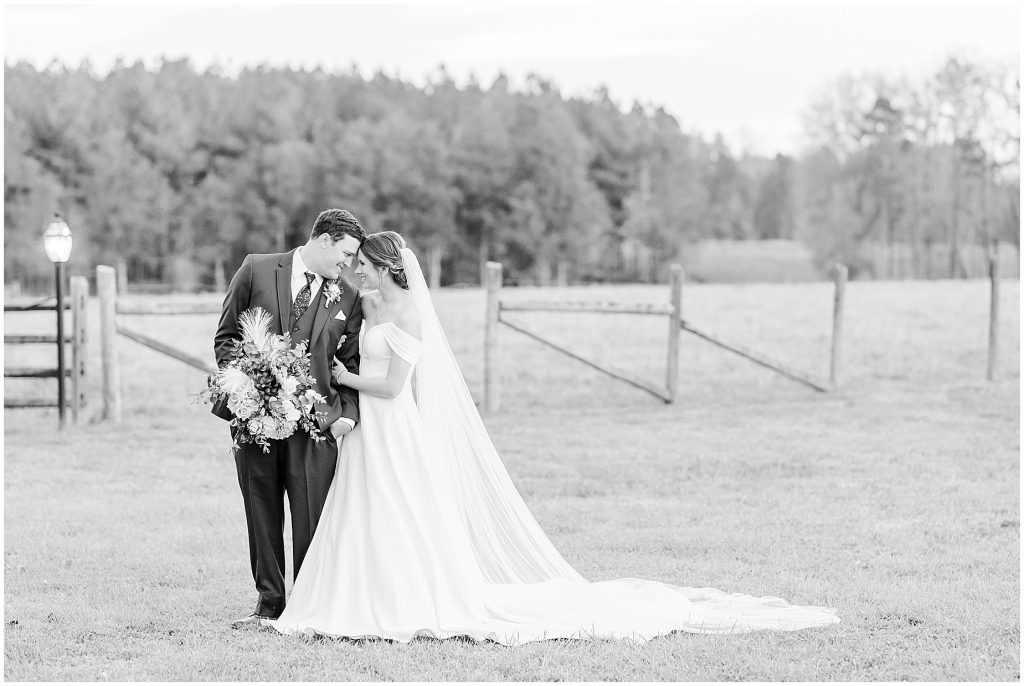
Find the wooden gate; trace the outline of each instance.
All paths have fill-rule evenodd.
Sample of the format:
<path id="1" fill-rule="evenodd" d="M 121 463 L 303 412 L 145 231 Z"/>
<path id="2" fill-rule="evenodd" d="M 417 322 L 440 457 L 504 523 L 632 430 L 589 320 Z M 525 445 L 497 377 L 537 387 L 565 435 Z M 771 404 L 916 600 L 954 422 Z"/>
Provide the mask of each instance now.
<path id="1" fill-rule="evenodd" d="M 505 301 L 501 299 L 502 267 L 500 263 L 488 262 L 486 287 L 487 297 L 484 354 L 484 412 L 491 413 L 498 411 L 501 403 L 497 368 L 498 360 L 498 325 L 503 324 L 597 370 L 649 393 L 666 403 L 672 403 L 677 393 L 680 331 L 684 331 L 819 392 L 827 392 L 838 387 L 842 315 L 846 278 L 846 268 L 838 264 L 836 272 L 830 383 L 816 381 L 809 375 L 734 342 L 730 342 L 682 317 L 682 290 L 684 272 L 680 265 L 671 265 L 669 303 L 634 303 L 531 300 L 527 301 Z M 508 312 L 549 311 L 654 315 L 668 317 L 669 335 L 664 386 L 640 378 L 607 362 L 599 361 L 572 349 L 571 345 L 539 331 Z"/>
<path id="2" fill-rule="evenodd" d="M 498 347 L 498 324 L 503 324 L 588 366 L 646 392 L 667 403 L 673 402 L 678 388 L 679 316 L 681 305 L 683 270 L 679 265 L 672 265 L 669 303 L 626 303 L 607 301 L 554 301 L 542 300 L 520 301 L 503 301 L 500 296 L 502 281 L 502 264 L 493 262 L 487 262 L 487 298 L 484 355 L 484 409 L 487 414 L 497 412 L 500 406 L 500 394 L 497 369 Z M 536 329 L 509 312 L 550 311 L 666 316 L 669 334 L 664 385 L 643 379 L 606 361 L 600 361 L 573 349 L 568 343 Z"/>
<path id="3" fill-rule="evenodd" d="M 60 344 L 72 346 L 71 364 L 65 368 L 65 376 L 70 382 L 70 391 L 65 398 L 66 407 L 70 408 L 72 421 L 79 424 L 85 422 L 86 392 L 86 357 L 88 280 L 82 276 L 71 276 L 69 301 L 64 303 L 64 312 L 70 311 L 72 315 L 71 333 Z M 33 378 L 42 379 L 58 377 L 58 367 L 8 367 L 4 366 L 4 378 Z M 43 333 L 33 334 L 4 334 L 4 345 L 58 345 L 56 334 Z M 38 398 L 11 398 L 5 393 L 4 408 L 56 408 L 59 404 L 55 391 L 53 400 Z M 4 304 L 4 312 L 28 312 L 49 311 L 57 313 L 56 298 L 48 298 L 42 301 L 25 305 Z"/>

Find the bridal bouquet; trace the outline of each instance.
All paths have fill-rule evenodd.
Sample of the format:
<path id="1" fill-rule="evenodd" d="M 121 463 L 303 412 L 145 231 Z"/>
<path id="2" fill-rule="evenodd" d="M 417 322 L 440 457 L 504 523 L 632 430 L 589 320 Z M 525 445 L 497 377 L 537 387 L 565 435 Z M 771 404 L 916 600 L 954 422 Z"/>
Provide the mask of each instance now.
<path id="1" fill-rule="evenodd" d="M 229 362 L 209 378 L 207 388 L 197 393 L 197 400 L 208 403 L 224 398 L 235 417 L 230 424 L 236 428 L 235 437 L 236 444 L 255 443 L 260 445 L 264 453 L 269 452 L 269 440 L 289 438 L 300 427 L 316 441 L 327 439 L 315 421 L 327 414 L 314 410 L 314 403 L 325 401 L 325 397 L 315 391 L 315 380 L 310 374 L 310 357 L 305 340 L 292 347 L 290 334 L 278 335 L 271 333 L 271 315 L 261 307 L 243 311 L 238 321 L 242 337 L 236 344 Z"/>

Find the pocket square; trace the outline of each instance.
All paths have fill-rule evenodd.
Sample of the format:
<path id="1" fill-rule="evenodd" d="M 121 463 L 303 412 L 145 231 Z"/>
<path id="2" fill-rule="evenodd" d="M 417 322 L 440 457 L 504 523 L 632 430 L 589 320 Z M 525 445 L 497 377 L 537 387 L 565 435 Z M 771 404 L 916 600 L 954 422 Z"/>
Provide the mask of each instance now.
<path id="1" fill-rule="evenodd" d="M 346 320 L 346 316 L 345 316 L 344 312 L 340 311 L 335 315 L 334 320 L 344 321 Z"/>

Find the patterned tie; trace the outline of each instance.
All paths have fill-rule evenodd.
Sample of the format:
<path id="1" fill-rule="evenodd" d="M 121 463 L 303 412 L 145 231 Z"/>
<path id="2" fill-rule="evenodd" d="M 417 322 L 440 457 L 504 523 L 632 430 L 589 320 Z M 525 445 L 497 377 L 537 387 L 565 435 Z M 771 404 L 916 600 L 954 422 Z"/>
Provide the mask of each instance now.
<path id="1" fill-rule="evenodd" d="M 298 293 L 293 306 L 294 318 L 297 322 L 308 308 L 311 301 L 311 285 L 315 278 L 315 274 L 308 272 L 304 272 L 307 282 Z"/>

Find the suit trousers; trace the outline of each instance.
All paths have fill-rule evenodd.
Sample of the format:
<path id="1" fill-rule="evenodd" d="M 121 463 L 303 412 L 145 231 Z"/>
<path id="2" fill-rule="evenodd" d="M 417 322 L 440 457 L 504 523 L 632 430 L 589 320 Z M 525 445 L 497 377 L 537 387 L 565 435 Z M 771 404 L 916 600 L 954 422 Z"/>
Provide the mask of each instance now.
<path id="1" fill-rule="evenodd" d="M 252 572 L 259 597 L 255 611 L 257 615 L 275 618 L 284 610 L 285 602 L 284 498 L 287 493 L 292 525 L 294 577 L 298 574 L 319 520 L 337 464 L 338 449 L 336 441 L 329 436 L 326 441 L 316 442 L 300 430 L 287 439 L 270 441 L 270 453 L 264 453 L 258 444 L 244 444 L 234 450 L 237 472 L 246 516 Z"/>

